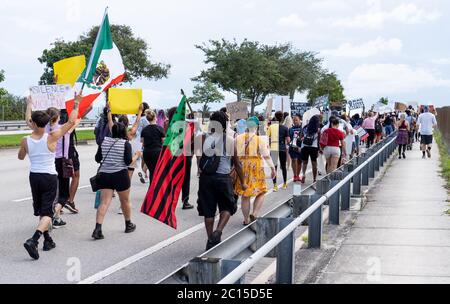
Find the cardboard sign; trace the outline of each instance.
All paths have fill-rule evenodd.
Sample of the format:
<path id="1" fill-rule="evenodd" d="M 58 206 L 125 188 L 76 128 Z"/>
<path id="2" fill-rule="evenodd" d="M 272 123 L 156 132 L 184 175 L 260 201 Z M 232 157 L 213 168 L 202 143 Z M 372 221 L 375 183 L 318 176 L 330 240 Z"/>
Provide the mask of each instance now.
<path id="1" fill-rule="evenodd" d="M 57 84 L 68 84 L 74 86 L 76 82 L 85 68 L 86 66 L 86 60 L 84 55 L 69 58 L 56 62 L 53 66 L 55 78 Z"/>
<path id="2" fill-rule="evenodd" d="M 360 139 L 362 141 L 366 140 L 369 136 L 369 135 L 362 127 L 358 126 L 356 127 L 355 128 L 356 134 Z"/>
<path id="3" fill-rule="evenodd" d="M 248 117 L 248 104 L 245 102 L 233 102 L 235 103 L 230 103 L 226 105 L 227 111 L 230 116 L 231 121 L 235 121 L 241 119 L 247 119 Z"/>
<path id="4" fill-rule="evenodd" d="M 305 112 L 309 110 L 310 108 L 308 104 L 306 103 L 294 102 L 292 103 L 291 104 L 291 114 L 292 116 L 299 115 L 303 116 Z"/>
<path id="5" fill-rule="evenodd" d="M 30 88 L 30 94 L 32 101 L 33 106 L 33 110 L 37 111 L 42 110 L 46 110 L 51 107 L 59 109 L 66 109 L 65 101 L 67 93 L 71 90 L 71 86 L 66 84 L 67 85 L 48 85 L 34 86 Z"/>
<path id="6" fill-rule="evenodd" d="M 270 98 L 267 103 L 266 112 L 266 117 L 269 118 L 270 118 L 272 114 L 273 104 L 273 98 Z"/>
<path id="7" fill-rule="evenodd" d="M 111 114 L 136 114 L 139 112 L 139 108 L 142 103 L 142 89 L 121 89 L 116 88 L 112 89 L 109 89 L 109 101 L 111 108 Z"/>
<path id="8" fill-rule="evenodd" d="M 363 100 L 363 99 L 359 98 L 361 99 L 352 100 L 348 101 L 347 104 L 350 110 L 352 110 L 361 109 L 365 107 Z"/>
<path id="9" fill-rule="evenodd" d="M 395 109 L 396 111 L 405 112 L 407 109 L 407 105 L 403 103 L 397 102 L 395 104 Z"/>

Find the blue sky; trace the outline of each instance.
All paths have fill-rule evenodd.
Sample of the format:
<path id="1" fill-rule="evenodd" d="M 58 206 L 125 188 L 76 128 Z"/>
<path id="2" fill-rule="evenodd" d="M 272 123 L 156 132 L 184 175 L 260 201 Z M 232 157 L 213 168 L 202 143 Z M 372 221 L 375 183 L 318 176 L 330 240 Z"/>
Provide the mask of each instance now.
<path id="1" fill-rule="evenodd" d="M 157 81 L 137 81 L 134 86 L 144 88 L 144 97 L 155 108 L 174 106 L 179 100 L 179 89 L 183 87 L 188 94 L 195 84 L 189 80 L 205 68 L 202 53 L 193 46 L 212 39 L 244 39 L 257 40 L 267 44 L 290 42 L 298 49 L 318 52 L 328 69 L 337 73 L 345 88 L 345 94 L 348 99 L 364 98 L 366 104 L 371 105 L 384 95 L 395 101 L 415 101 L 434 104 L 438 106 L 450 105 L 450 39 L 450 2 L 443 0 L 385 0 L 318 0 L 314 1 L 296 0 L 245 0 L 211 1 L 201 0 L 129 1 L 45 0 L 35 1 L 13 0 L 2 0 L 1 5 L 0 69 L 5 69 L 7 79 L 1 85 L 16 94 L 24 95 L 29 87 L 37 83 L 44 67 L 36 60 L 55 38 L 72 40 L 92 26 L 100 23 L 104 7 L 109 6 L 110 23 L 130 25 L 136 34 L 149 42 L 151 59 L 173 65 L 168 79 Z M 226 101 L 234 101 L 234 96 L 226 93 Z M 296 101 L 304 101 L 304 95 L 297 94 Z"/>

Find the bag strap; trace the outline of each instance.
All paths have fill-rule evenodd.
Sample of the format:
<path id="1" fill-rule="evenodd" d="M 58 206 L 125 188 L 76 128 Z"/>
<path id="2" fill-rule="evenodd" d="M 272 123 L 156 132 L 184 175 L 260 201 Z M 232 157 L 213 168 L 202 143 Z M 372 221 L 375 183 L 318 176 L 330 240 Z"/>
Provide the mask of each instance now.
<path id="1" fill-rule="evenodd" d="M 99 172 L 107 158 L 111 150 L 114 146 L 119 140 L 118 138 L 111 146 L 109 149 L 107 153 L 101 162 L 99 167 L 97 171 L 97 173 Z"/>

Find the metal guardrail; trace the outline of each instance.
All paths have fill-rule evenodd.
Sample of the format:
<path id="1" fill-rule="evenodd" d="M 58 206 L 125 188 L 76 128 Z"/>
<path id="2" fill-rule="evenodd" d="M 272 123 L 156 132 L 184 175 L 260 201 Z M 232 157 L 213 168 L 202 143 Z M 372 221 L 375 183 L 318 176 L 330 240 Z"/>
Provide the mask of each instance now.
<path id="1" fill-rule="evenodd" d="M 28 127 L 25 121 L 1 121 L 0 124 L 0 130 L 16 129 L 20 130 L 24 129 L 24 130 L 28 129 Z M 94 127 L 96 123 L 96 120 L 81 120 L 80 124 L 78 125 L 81 127 Z"/>
<path id="2" fill-rule="evenodd" d="M 308 248 L 320 248 L 322 240 L 322 205 L 328 201 L 329 207 L 329 225 L 339 225 L 339 212 L 350 210 L 351 196 L 362 196 L 362 186 L 368 186 L 370 179 L 375 177 L 375 172 L 380 170 L 396 149 L 396 132 L 332 173 L 301 191 L 301 195 L 294 195 L 292 199 L 274 208 L 249 226 L 239 231 L 209 251 L 195 258 L 162 280 L 157 284 L 230 284 L 243 282 L 245 274 L 259 261 L 264 257 L 277 257 L 276 282 L 280 284 L 293 284 L 295 259 L 294 247 L 294 232 L 302 224 L 308 225 Z"/>

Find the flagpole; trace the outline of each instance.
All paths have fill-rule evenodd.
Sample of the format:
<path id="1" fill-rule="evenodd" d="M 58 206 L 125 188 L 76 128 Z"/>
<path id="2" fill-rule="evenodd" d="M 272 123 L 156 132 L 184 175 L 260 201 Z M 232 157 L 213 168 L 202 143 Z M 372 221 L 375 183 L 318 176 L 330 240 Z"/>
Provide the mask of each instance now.
<path id="1" fill-rule="evenodd" d="M 92 50 L 95 50 L 98 44 L 99 40 L 99 34 L 101 33 L 105 19 L 107 15 L 109 7 L 107 6 L 105 9 L 104 15 L 102 19 L 96 39 L 95 43 Z M 86 77 L 90 70 L 92 66 L 94 57 L 93 54 L 91 54 L 86 71 L 84 77 L 82 86 L 81 91 L 82 92 L 86 83 L 87 80 Z"/>
<path id="2" fill-rule="evenodd" d="M 187 98 L 186 97 L 186 102 L 188 106 L 191 113 L 194 113 L 194 111 L 193 111 L 189 102 Z M 181 93 L 185 98 L 186 96 L 183 89 L 181 89 Z"/>

